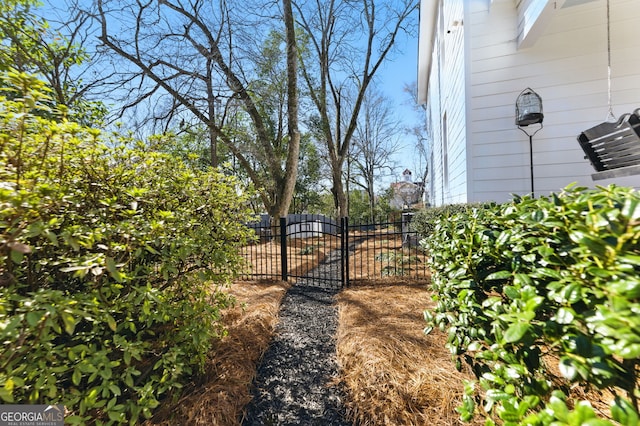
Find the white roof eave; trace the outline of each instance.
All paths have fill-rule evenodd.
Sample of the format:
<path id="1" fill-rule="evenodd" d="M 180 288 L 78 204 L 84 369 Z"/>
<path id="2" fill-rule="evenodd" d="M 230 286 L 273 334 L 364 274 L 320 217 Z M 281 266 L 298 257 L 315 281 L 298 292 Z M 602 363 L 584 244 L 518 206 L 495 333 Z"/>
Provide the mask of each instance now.
<path id="1" fill-rule="evenodd" d="M 438 0 L 421 0 L 420 4 L 419 27 L 418 57 L 417 96 L 419 105 L 427 102 L 427 96 L 435 36 L 435 32 L 437 19 L 437 12 Z"/>

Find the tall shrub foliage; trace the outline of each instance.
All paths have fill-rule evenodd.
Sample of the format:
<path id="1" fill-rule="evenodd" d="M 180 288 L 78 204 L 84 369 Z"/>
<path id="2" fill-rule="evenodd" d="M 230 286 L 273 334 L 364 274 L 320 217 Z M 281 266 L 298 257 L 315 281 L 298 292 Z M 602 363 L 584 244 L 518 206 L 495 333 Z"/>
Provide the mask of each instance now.
<path id="1" fill-rule="evenodd" d="M 0 336 L 3 348 L 0 354 L 0 398 L 6 403 L 65 404 L 71 415 L 65 420 L 71 424 L 134 423 L 141 417 L 148 417 L 163 397 L 173 394 L 202 367 L 212 342 L 221 335 L 220 310 L 232 302 L 220 291 L 243 266 L 237 249 L 250 236 L 241 224 L 249 219 L 244 197 L 233 178 L 214 172 L 205 172 L 188 168 L 182 161 L 152 148 L 164 142 L 161 138 L 143 144 L 120 134 L 108 134 L 67 121 L 60 112 L 47 109 L 47 86 L 29 75 L 12 72 L 6 74 L 4 82 L 17 95 L 10 100 L 0 97 Z"/>
<path id="2" fill-rule="evenodd" d="M 623 424 L 628 426 L 640 424 L 638 413 L 638 364 L 640 357 L 640 195 L 631 188 L 610 187 L 596 189 L 566 188 L 562 193 L 536 199 L 516 197 L 512 202 L 496 207 L 487 206 L 458 213 L 436 223 L 433 231 L 423 242 L 430 253 L 437 307 L 425 314 L 429 330 L 438 327 L 448 332 L 448 347 L 459 365 L 468 363 L 478 378 L 477 383 L 468 383 L 465 401 L 459 409 L 463 419 L 468 420 L 481 412 L 488 417 L 487 424 L 524 425 L 600 425 Z M 580 397 L 578 390 L 605 389 L 612 394 L 609 413 L 602 413 Z"/>

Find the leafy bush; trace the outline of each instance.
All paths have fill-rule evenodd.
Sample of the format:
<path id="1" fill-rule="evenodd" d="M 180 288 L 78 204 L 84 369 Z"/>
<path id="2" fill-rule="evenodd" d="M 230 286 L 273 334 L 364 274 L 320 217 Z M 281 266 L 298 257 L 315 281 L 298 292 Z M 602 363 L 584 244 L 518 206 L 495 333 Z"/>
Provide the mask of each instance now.
<path id="1" fill-rule="evenodd" d="M 191 170 L 179 160 L 121 135 L 103 136 L 99 130 L 83 128 L 62 118 L 48 119 L 57 113 L 43 107 L 47 87 L 27 74 L 8 73 L 11 88 L 20 95 L 12 101 L 0 97 L 0 338 L 4 349 L 0 355 L 0 397 L 4 402 L 63 404 L 73 413 L 65 421 L 76 424 L 135 423 L 140 416 L 148 417 L 161 398 L 171 395 L 203 365 L 213 340 L 221 335 L 220 310 L 232 301 L 218 291 L 244 266 L 237 249 L 250 235 L 242 224 L 251 218 L 234 179 L 218 173 Z M 159 138 L 151 144 L 168 143 Z"/>
<path id="2" fill-rule="evenodd" d="M 538 199 L 516 197 L 512 202 L 492 208 L 485 207 L 458 213 L 436 223 L 434 232 L 423 241 L 430 253 L 437 307 L 425 313 L 429 331 L 433 326 L 448 331 L 448 346 L 459 365 L 469 363 L 479 380 L 480 389 L 469 383 L 464 404 L 458 409 L 466 421 L 478 413 L 475 401 L 481 401 L 484 409 L 494 420 L 499 419 L 506 425 L 608 425 L 613 420 L 626 425 L 638 425 L 638 362 L 640 355 L 640 195 L 632 189 L 611 186 L 594 190 L 568 188 L 560 194 Z M 608 419 L 600 418 L 600 413 L 569 391 L 578 387 L 608 389 L 615 395 Z"/>
<path id="3" fill-rule="evenodd" d="M 300 249 L 299 252 L 300 255 L 312 255 L 316 249 L 317 246 L 312 245 L 308 245 L 303 248 Z"/>
<path id="4" fill-rule="evenodd" d="M 417 233 L 425 238 L 431 235 L 435 229 L 435 226 L 438 220 L 445 219 L 459 213 L 469 212 L 474 209 L 480 208 L 486 204 L 479 203 L 459 203 L 457 204 L 451 204 L 435 207 L 431 207 L 418 211 L 412 219 L 411 226 L 415 229 Z M 491 206 L 491 203 L 487 203 L 486 206 Z"/>

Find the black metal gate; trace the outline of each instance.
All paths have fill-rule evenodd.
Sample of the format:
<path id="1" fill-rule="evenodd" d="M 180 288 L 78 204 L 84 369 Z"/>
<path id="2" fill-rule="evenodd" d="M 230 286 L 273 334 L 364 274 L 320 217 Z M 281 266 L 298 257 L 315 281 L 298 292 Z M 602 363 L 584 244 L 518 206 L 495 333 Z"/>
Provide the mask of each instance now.
<path id="1" fill-rule="evenodd" d="M 367 281 L 398 277 L 425 279 L 428 275 L 424 252 L 419 247 L 417 235 L 410 227 L 410 216 L 403 217 L 402 221 L 367 224 L 349 225 L 348 218 L 342 218 L 338 221 L 319 215 L 290 215 L 275 224 L 267 217 L 249 225 L 259 237 L 255 244 L 245 247 L 243 254 L 248 262 L 250 270 L 242 278 L 253 279 L 295 280 L 296 283 L 323 287 L 344 287 L 355 281 Z"/>
<path id="2" fill-rule="evenodd" d="M 342 218 L 339 223 L 327 218 L 323 217 L 313 220 L 295 221 L 287 222 L 287 218 L 281 218 L 280 223 L 282 267 L 282 279 L 286 281 L 293 278 L 297 283 L 325 287 L 331 287 L 348 285 L 348 254 L 347 245 L 348 233 L 347 218 Z"/>

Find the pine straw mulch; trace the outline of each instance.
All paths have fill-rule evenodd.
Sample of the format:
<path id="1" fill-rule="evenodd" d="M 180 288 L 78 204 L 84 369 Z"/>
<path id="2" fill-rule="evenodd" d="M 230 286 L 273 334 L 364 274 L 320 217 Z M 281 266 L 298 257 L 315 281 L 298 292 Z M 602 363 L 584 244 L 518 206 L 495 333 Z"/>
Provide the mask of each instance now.
<path id="1" fill-rule="evenodd" d="M 438 426 L 463 424 L 454 408 L 461 403 L 464 380 L 474 378 L 471 374 L 457 372 L 445 347 L 446 335 L 436 329 L 426 336 L 422 331 L 424 326 L 423 311 L 433 306 L 426 282 L 388 277 L 383 279 L 375 273 L 352 276 L 352 286 L 342 291 L 337 298 L 339 317 L 337 336 L 337 355 L 342 375 L 340 379 L 348 394 L 345 404 L 351 420 L 357 425 L 423 425 Z M 229 334 L 217 343 L 206 366 L 206 374 L 188 387 L 176 404 L 165 403 L 152 419 L 144 423 L 145 426 L 194 425 L 234 426 L 242 423 L 244 410 L 251 398 L 251 388 L 259 362 L 270 343 L 278 318 L 279 307 L 289 284 L 282 282 L 236 282 L 229 291 L 240 301 L 237 306 L 225 312 L 223 318 Z M 335 246 L 331 244 L 315 244 L 313 255 L 301 261 L 293 257 L 294 268 L 304 270 L 314 268 Z M 365 253 L 367 268 L 380 268 L 385 265 Z M 598 393 L 592 393 L 585 397 L 600 408 L 598 402 L 607 399 Z M 298 241 L 295 250 L 305 249 L 309 241 Z M 471 426 L 484 424 L 479 417 Z M 357 249 L 364 252 L 368 247 L 364 244 Z M 265 259 L 271 254 L 264 252 L 259 255 Z"/>
<path id="2" fill-rule="evenodd" d="M 359 232 L 351 232 L 348 239 L 355 247 L 355 251 L 350 254 L 350 268 L 349 272 L 351 280 L 377 280 L 381 277 L 394 276 L 407 276 L 418 279 L 424 279 L 428 274 L 425 253 L 416 246 L 408 247 L 403 244 L 402 234 L 392 229 L 386 228 L 365 233 Z M 330 235 L 324 235 L 319 237 L 288 239 L 287 246 L 287 264 L 289 276 L 301 276 L 316 268 L 333 251 L 340 248 L 341 242 L 340 238 Z M 263 277 L 277 277 L 281 276 L 282 265 L 280 255 L 280 241 L 273 240 L 243 247 L 242 254 L 248 263 L 250 273 Z"/>
<path id="3" fill-rule="evenodd" d="M 157 411 L 154 417 L 143 425 L 148 426 L 204 425 L 211 426 L 240 425 L 243 409 L 251 399 L 250 390 L 260 358 L 270 343 L 278 318 L 279 306 L 290 284 L 283 282 L 237 282 L 228 291 L 235 296 L 238 302 L 236 306 L 224 312 L 223 319 L 229 333 L 214 347 L 205 367 L 206 372 L 198 383 L 194 383 L 186 389 L 182 398 L 175 404 L 167 404 Z"/>
<path id="4" fill-rule="evenodd" d="M 321 237 L 288 239 L 287 246 L 287 267 L 289 276 L 299 276 L 304 275 L 315 268 L 328 257 L 330 253 L 340 247 L 340 238 L 330 235 L 325 235 Z M 243 247 L 242 254 L 248 263 L 250 273 L 266 277 L 281 276 L 282 266 L 280 255 L 280 240 L 273 240 Z"/>
<path id="5" fill-rule="evenodd" d="M 377 282 L 380 278 L 395 277 L 401 276 L 413 280 L 424 280 L 428 278 L 429 274 L 427 263 L 427 257 L 423 250 L 415 246 L 408 246 L 403 243 L 402 235 L 392 230 L 383 229 L 376 231 L 375 239 L 370 232 L 361 237 L 357 232 L 350 236 L 350 241 L 357 241 L 354 252 L 349 255 L 350 261 L 349 275 L 352 282 L 370 280 Z"/>
<path id="6" fill-rule="evenodd" d="M 461 399 L 464 375 L 455 371 L 448 351 L 444 348 L 445 336 L 437 330 L 426 337 L 422 332 L 424 321 L 421 314 L 431 303 L 425 284 L 417 285 L 397 280 L 379 280 L 376 285 L 358 285 L 342 291 L 338 296 L 339 326 L 337 334 L 338 360 L 342 370 L 341 379 L 349 395 L 346 405 L 352 420 L 361 425 L 460 425 L 455 408 Z M 228 426 L 241 424 L 244 408 L 251 398 L 250 391 L 259 361 L 266 350 L 278 319 L 278 308 L 289 284 L 281 282 L 240 282 L 233 285 L 230 291 L 240 302 L 238 306 L 225 312 L 224 317 L 229 333 L 215 348 L 206 367 L 207 373 L 200 382 L 191 384 L 177 404 L 166 404 L 145 426 L 194 425 L 211 425 Z"/>
<path id="7" fill-rule="evenodd" d="M 444 348 L 447 336 L 438 329 L 426 336 L 422 331 L 424 327 L 423 311 L 433 304 L 425 283 L 416 284 L 400 280 L 382 280 L 374 285 L 353 286 L 338 294 L 339 322 L 337 337 L 337 354 L 348 396 L 347 405 L 350 418 L 360 425 L 454 425 L 463 424 L 454 408 L 460 404 L 463 392 L 463 381 L 473 377 L 455 370 L 449 351 Z M 484 424 L 479 421 L 471 424 Z"/>

